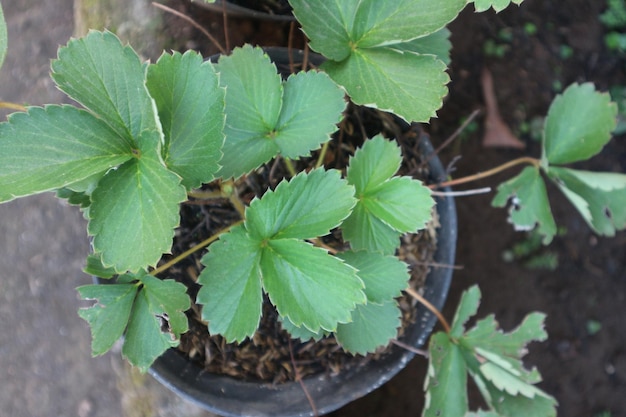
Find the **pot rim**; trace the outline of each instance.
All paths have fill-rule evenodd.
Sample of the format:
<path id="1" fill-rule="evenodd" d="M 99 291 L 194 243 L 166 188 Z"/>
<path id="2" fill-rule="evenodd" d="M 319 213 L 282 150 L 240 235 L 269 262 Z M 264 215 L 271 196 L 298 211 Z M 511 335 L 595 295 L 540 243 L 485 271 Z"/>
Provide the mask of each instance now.
<path id="1" fill-rule="evenodd" d="M 229 17 L 240 18 L 252 18 L 262 20 L 281 22 L 292 22 L 296 20 L 293 14 L 286 15 L 272 14 L 252 9 L 234 4 L 228 1 L 225 1 L 226 5 L 226 9 Z M 193 1 L 193 4 L 211 11 L 214 12 L 222 13 L 224 0 L 216 0 L 215 3 L 206 3 L 201 0 Z"/>

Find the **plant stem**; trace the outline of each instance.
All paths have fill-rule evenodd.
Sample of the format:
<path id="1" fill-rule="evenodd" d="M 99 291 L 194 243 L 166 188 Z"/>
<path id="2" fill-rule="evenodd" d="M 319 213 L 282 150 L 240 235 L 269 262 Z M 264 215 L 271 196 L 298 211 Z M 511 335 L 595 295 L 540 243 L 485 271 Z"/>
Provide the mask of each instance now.
<path id="1" fill-rule="evenodd" d="M 15 103 L 0 101 L 0 108 L 4 108 L 19 111 L 26 111 L 27 109 L 26 107 Z"/>
<path id="2" fill-rule="evenodd" d="M 443 187 L 458 185 L 482 179 L 494 175 L 512 167 L 523 164 L 529 164 L 539 168 L 542 162 L 538 159 L 530 157 L 521 157 L 484 172 L 479 173 L 465 177 L 430 185 L 428 187 L 432 189 Z"/>
<path id="3" fill-rule="evenodd" d="M 423 305 L 435 315 L 444 328 L 445 332 L 449 334 L 451 330 L 450 325 L 440 311 L 427 300 L 414 290 L 411 288 L 407 288 L 405 291 Z"/>
<path id="4" fill-rule="evenodd" d="M 316 163 L 315 168 L 318 168 L 323 165 L 323 164 L 325 157 L 326 154 L 329 147 L 329 141 L 326 141 L 323 145 L 319 155 L 318 159 Z"/>
<path id="5" fill-rule="evenodd" d="M 286 158 L 283 158 L 283 159 L 285 166 L 291 177 L 295 177 L 297 174 L 296 170 L 295 169 L 291 160 Z"/>
<path id="6" fill-rule="evenodd" d="M 227 232 L 234 227 L 239 225 L 243 223 L 243 220 L 240 220 L 223 229 L 201 242 L 162 265 L 150 272 L 151 275 L 155 276 L 162 272 L 166 270 L 188 256 L 206 247 L 210 244 L 216 240 L 223 234 Z"/>

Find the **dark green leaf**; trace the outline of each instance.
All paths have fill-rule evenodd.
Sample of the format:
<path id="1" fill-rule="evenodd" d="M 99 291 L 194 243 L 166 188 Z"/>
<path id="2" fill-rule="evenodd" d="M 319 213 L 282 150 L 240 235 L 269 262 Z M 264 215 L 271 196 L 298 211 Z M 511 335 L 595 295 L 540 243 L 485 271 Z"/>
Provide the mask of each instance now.
<path id="1" fill-rule="evenodd" d="M 183 55 L 176 53 L 172 55 L 164 53 L 155 64 L 149 66 L 147 77 L 147 86 L 156 103 L 165 138 L 164 157 L 167 167 L 182 177 L 182 183 L 187 189 L 198 188 L 201 184 L 210 182 L 219 168 L 218 162 L 222 156 L 221 150 L 224 140 L 223 132 L 224 120 L 224 89 L 220 88 L 218 78 L 212 64 L 204 61 L 200 55 L 189 50 Z"/>
<path id="2" fill-rule="evenodd" d="M 352 312 L 352 321 L 348 323 L 338 325 L 335 334 L 337 340 L 343 349 L 351 353 L 364 355 L 370 352 L 374 352 L 377 348 L 387 345 L 389 341 L 397 336 L 397 330 L 401 325 L 401 312 L 395 300 L 378 304 L 369 302 L 366 304 L 357 305 L 356 309 Z"/>

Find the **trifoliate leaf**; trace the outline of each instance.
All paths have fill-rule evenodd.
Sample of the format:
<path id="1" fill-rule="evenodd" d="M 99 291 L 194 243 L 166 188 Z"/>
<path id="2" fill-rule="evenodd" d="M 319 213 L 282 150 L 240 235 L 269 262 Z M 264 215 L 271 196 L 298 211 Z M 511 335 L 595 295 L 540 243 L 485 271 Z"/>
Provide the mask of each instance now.
<path id="1" fill-rule="evenodd" d="M 296 0 L 290 0 L 295 15 L 310 40 L 311 48 L 332 60 L 339 61 L 345 60 L 354 49 L 358 50 L 411 40 L 428 35 L 442 28 L 456 17 L 466 4 L 466 0 L 455 0 L 434 3 L 428 0 L 398 0 L 381 7 L 378 0 L 339 2 Z"/>
<path id="2" fill-rule="evenodd" d="M 587 159 L 597 154 L 610 139 L 616 125 L 617 105 L 612 103 L 609 94 L 596 92 L 592 83 L 573 84 L 554 100 L 549 110 L 545 125 L 542 159 L 549 164 L 565 164 Z"/>
<path id="3" fill-rule="evenodd" d="M 129 142 L 120 137 L 103 122 L 85 111 L 64 105 L 41 108 L 34 107 L 29 109 L 27 113 L 13 113 L 7 122 L 0 124 L 0 201 L 8 201 L 14 198 L 64 187 L 106 171 L 132 158 L 132 148 Z"/>
<path id="4" fill-rule="evenodd" d="M 144 130 L 160 131 L 155 105 L 145 85 L 145 69 L 135 51 L 128 46 L 123 46 L 118 37 L 110 32 L 91 31 L 84 37 L 71 40 L 66 46 L 59 49 L 58 59 L 52 62 L 52 78 L 61 90 L 103 119 L 119 136 L 143 148 L 137 139 Z M 160 146 L 161 136 L 145 138 L 152 140 L 149 147 L 157 148 Z"/>
<path id="5" fill-rule="evenodd" d="M 430 195 L 430 191 L 418 181 L 407 177 L 390 178 L 398 170 L 401 159 L 399 146 L 378 136 L 373 139 L 366 141 L 362 148 L 358 150 L 350 161 L 347 174 L 347 181 L 355 186 L 358 203 L 351 215 L 343 224 L 344 238 L 350 242 L 353 249 L 358 250 L 380 251 L 391 255 L 399 243 L 394 237 L 407 232 L 414 232 L 423 227 L 431 217 L 431 210 L 435 203 Z M 384 233 L 385 226 L 392 231 Z"/>
<path id="6" fill-rule="evenodd" d="M 88 230 L 94 237 L 93 243 L 94 251 L 102 257 L 102 262 L 105 267 L 114 267 L 118 272 L 135 271 L 156 264 L 163 254 L 170 250 L 175 227 L 179 224 L 179 203 L 186 199 L 185 189 L 180 184 L 180 178 L 165 167 L 154 151 L 133 159 L 103 177 L 92 195 L 92 202 L 89 213 L 90 218 Z"/>
<path id="7" fill-rule="evenodd" d="M 275 67 L 261 49 L 245 46 L 234 50 L 232 56 L 221 58 L 217 65 L 222 85 L 227 86 L 226 103 L 226 117 L 224 153 L 220 175 L 225 178 L 238 177 L 258 167 L 280 153 L 289 159 L 308 155 L 311 150 L 318 148 L 320 144 L 330 139 L 330 133 L 334 132 L 346 105 L 343 91 L 324 73 L 310 72 L 293 75 L 283 85 Z"/>
<path id="8" fill-rule="evenodd" d="M 359 354 L 364 355 L 370 352 L 374 352 L 377 348 L 387 345 L 389 341 L 397 336 L 397 330 L 401 324 L 401 312 L 395 300 L 391 300 L 380 304 L 369 302 L 367 304 L 357 305 L 356 309 L 352 312 L 352 321 L 348 323 L 338 325 L 335 334 L 337 340 L 343 349 L 353 354 Z"/>
<path id="9" fill-rule="evenodd" d="M 3 11 L 0 4 L 0 68 L 3 63 L 6 56 L 8 43 L 7 34 L 7 29 Z"/>
<path id="10" fill-rule="evenodd" d="M 418 54 L 434 55 L 448 66 L 451 62 L 450 53 L 452 46 L 450 39 L 451 32 L 446 27 L 434 33 L 409 41 L 387 46 L 391 49 L 394 49 L 400 51 L 417 53 Z"/>
<path id="11" fill-rule="evenodd" d="M 334 81 L 345 88 L 354 103 L 392 112 L 408 121 L 427 122 L 436 115 L 436 111 L 442 106 L 443 98 L 448 92 L 446 85 L 449 81 L 445 64 L 433 55 L 421 55 L 411 52 L 403 52 L 391 47 L 356 49 L 346 60 L 339 62 L 327 61 L 321 66 Z"/>
<path id="12" fill-rule="evenodd" d="M 122 353 L 134 366 L 145 372 L 159 356 L 168 349 L 178 345 L 180 334 L 188 329 L 187 319 L 184 313 L 190 306 L 190 300 L 184 285 L 171 280 L 161 280 L 147 274 L 140 278 L 143 285 L 136 298 L 126 332 Z"/>
<path id="13" fill-rule="evenodd" d="M 257 329 L 261 315 L 263 301 L 260 262 L 261 255 L 260 244 L 256 241 L 249 238 L 243 226 L 237 226 L 210 246 L 209 251 L 201 260 L 205 267 L 197 280 L 202 286 L 197 296 L 197 302 L 203 305 L 202 312 L 203 319 L 209 322 L 209 331 L 213 334 L 221 334 L 229 341 L 242 341 L 247 337 L 251 337 Z"/>
<path id="14" fill-rule="evenodd" d="M 92 356 L 105 354 L 123 334 L 127 326 L 138 288 L 135 284 L 112 284 L 110 285 L 90 285 L 78 287 L 77 290 L 81 298 L 85 300 L 97 300 L 96 304 L 91 307 L 78 310 L 79 316 L 89 323 L 92 336 Z"/>
<path id="15" fill-rule="evenodd" d="M 497 13 L 503 10 L 507 7 L 512 3 L 517 5 L 521 4 L 523 0 L 472 0 L 475 6 L 476 12 L 483 12 L 487 10 L 492 7 Z"/>
<path id="16" fill-rule="evenodd" d="M 182 55 L 176 52 L 172 55 L 164 53 L 155 64 L 149 66 L 147 76 L 147 86 L 156 103 L 164 134 L 165 143 L 164 150 L 164 159 L 168 168 L 181 176 L 183 185 L 189 190 L 211 181 L 219 168 L 218 162 L 222 156 L 221 150 L 224 140 L 223 132 L 224 120 L 224 90 L 219 85 L 218 77 L 211 63 L 205 62 L 199 54 L 189 51 Z"/>
<path id="17" fill-rule="evenodd" d="M 263 197 L 252 202 L 246 213 L 246 227 L 250 234 L 257 240 L 294 238 L 305 239 L 326 235 L 332 228 L 336 227 L 348 216 L 356 201 L 354 197 L 354 188 L 341 178 L 340 173 L 335 170 L 316 169 L 309 173 L 303 172 L 288 181 L 281 182 L 274 191 L 267 191 Z"/>
<path id="18" fill-rule="evenodd" d="M 515 226 L 516 230 L 531 230 L 537 226 L 538 232 L 543 235 L 543 244 L 549 244 L 557 231 L 555 222 L 551 212 L 545 184 L 537 167 L 526 167 L 519 175 L 499 186 L 498 191 L 492 202 L 493 207 L 504 207 L 510 203 L 511 207 L 509 213 L 509 221 Z"/>
<path id="19" fill-rule="evenodd" d="M 303 326 L 315 333 L 321 329 L 334 332 L 338 323 L 348 323 L 351 318 L 351 311 L 359 304 L 365 303 L 366 297 L 363 291 L 363 284 L 356 274 L 356 270 L 335 257 L 328 255 L 326 251 L 299 240 L 291 239 L 268 240 L 263 250 L 261 264 L 264 286 L 272 302 L 276 307 L 280 315 L 287 318 L 298 327 Z"/>
<path id="20" fill-rule="evenodd" d="M 426 401 L 422 415 L 424 417 L 455 416 L 464 416 L 468 411 L 467 382 L 467 367 L 460 346 L 453 343 L 447 334 L 443 332 L 438 332 L 432 336 L 429 345 L 429 365 L 424 388 L 426 392 Z"/>
<path id="21" fill-rule="evenodd" d="M 400 296 L 402 291 L 407 288 L 409 278 L 410 278 L 407 265 L 394 256 L 386 256 L 377 252 L 357 251 L 359 252 L 349 251 L 336 255 L 341 259 L 348 264 L 358 270 L 358 275 L 365 284 L 365 293 L 369 302 L 381 304 Z"/>
<path id="22" fill-rule="evenodd" d="M 626 229 L 626 174 L 593 172 L 562 168 L 550 167 L 549 174 L 559 186 L 565 195 L 581 214 L 592 229 L 599 234 L 609 236 L 614 236 L 616 231 Z"/>

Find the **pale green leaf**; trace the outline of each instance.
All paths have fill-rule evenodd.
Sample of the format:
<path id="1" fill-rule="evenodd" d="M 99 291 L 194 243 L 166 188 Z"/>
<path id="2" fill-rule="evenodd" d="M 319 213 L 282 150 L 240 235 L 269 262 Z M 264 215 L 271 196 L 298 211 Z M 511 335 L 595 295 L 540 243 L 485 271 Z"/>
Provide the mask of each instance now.
<path id="1" fill-rule="evenodd" d="M 450 39 L 451 32 L 446 27 L 434 33 L 409 41 L 391 45 L 388 45 L 390 49 L 421 54 L 427 54 L 434 55 L 448 66 L 451 61 L 450 53 L 452 46 Z"/>
<path id="2" fill-rule="evenodd" d="M 503 417 L 503 416 L 494 411 L 488 411 L 480 410 L 476 412 L 471 412 L 467 413 L 464 417 Z"/>
<path id="3" fill-rule="evenodd" d="M 154 315 L 164 318 L 167 322 L 167 328 L 173 339 L 178 339 L 182 333 L 187 332 L 189 327 L 187 317 L 184 312 L 190 308 L 190 299 L 187 293 L 187 287 L 183 284 L 171 279 L 162 280 L 146 273 L 140 279 L 143 285 L 143 291 Z"/>
<path id="4" fill-rule="evenodd" d="M 480 366 L 480 371 L 485 379 L 489 380 L 498 390 L 503 391 L 514 396 L 519 394 L 531 398 L 538 396 L 549 397 L 548 395 L 534 386 L 520 379 L 511 369 L 504 368 L 492 361 L 488 361 L 481 365 Z"/>
<path id="5" fill-rule="evenodd" d="M 151 95 L 155 100 L 165 138 L 164 157 L 167 167 L 181 176 L 183 185 L 188 189 L 197 188 L 202 184 L 210 182 L 219 168 L 218 162 L 222 156 L 221 150 L 224 140 L 223 132 L 224 120 L 224 89 L 219 86 L 218 77 L 211 63 L 205 62 L 199 54 L 189 51 L 182 55 L 176 52 L 172 55 L 164 53 L 155 64 L 149 66 L 147 76 L 147 86 Z"/>
<path id="6" fill-rule="evenodd" d="M 387 345 L 389 341 L 397 336 L 397 330 L 401 324 L 400 318 L 401 314 L 396 301 L 392 300 L 379 304 L 369 302 L 361 305 L 357 305 L 356 309 L 352 312 L 352 322 L 338 325 L 335 334 L 337 340 L 343 349 L 353 354 L 359 354 L 364 355 L 369 352 L 373 352 L 378 348 Z"/>
<path id="7" fill-rule="evenodd" d="M 384 183 L 397 173 L 402 161 L 401 149 L 396 143 L 384 139 L 380 134 L 365 142 L 363 146 L 356 151 L 354 156 L 350 158 L 346 179 L 355 186 L 357 195 L 362 195 Z"/>
<path id="8" fill-rule="evenodd" d="M 492 7 L 497 13 L 503 10 L 507 7 L 512 3 L 517 5 L 521 4 L 523 0 L 472 0 L 474 3 L 476 12 L 483 12 L 487 10 Z"/>
<path id="9" fill-rule="evenodd" d="M 322 66 L 337 83 L 345 88 L 354 103 L 390 111 L 409 121 L 426 122 L 436 115 L 436 111 L 442 106 L 443 98 L 448 93 L 446 85 L 449 81 L 445 64 L 433 55 L 420 55 L 409 52 L 404 53 L 390 48 L 357 49 L 343 62 L 326 61 Z"/>
<path id="10" fill-rule="evenodd" d="M 344 239 L 349 242 L 352 250 L 363 250 L 371 252 L 380 252 L 386 255 L 393 255 L 400 244 L 399 237 L 403 234 L 397 231 L 367 211 L 363 205 L 357 204 L 354 208 L 351 214 L 343 223 L 341 227 Z"/>
<path id="11" fill-rule="evenodd" d="M 551 212 L 545 184 L 537 167 L 526 167 L 519 175 L 499 186 L 498 191 L 492 202 L 493 207 L 505 207 L 509 202 L 511 205 L 509 216 L 509 220 L 517 230 L 531 230 L 536 227 L 539 233 L 543 235 L 543 243 L 548 245 L 556 233 L 556 225 Z"/>
<path id="12" fill-rule="evenodd" d="M 460 346 L 452 343 L 447 334 L 443 332 L 438 332 L 432 336 L 429 345 L 429 362 L 427 376 L 425 381 L 426 401 L 422 417 L 463 416 L 468 412 L 467 381 L 467 369 Z"/>
<path id="13" fill-rule="evenodd" d="M 86 112 L 70 106 L 49 106 L 45 108 L 31 107 L 27 113 L 15 113 L 9 117 L 8 121 L 0 124 L 0 201 L 7 201 L 17 197 L 61 188 L 103 172 L 124 162 L 132 157 L 132 149 L 129 143 L 115 134 L 105 123 Z"/>
<path id="14" fill-rule="evenodd" d="M 115 170 L 110 171 L 99 183 L 92 195 L 92 202 L 89 213 L 90 219 L 88 229 L 90 235 L 94 236 L 93 244 L 95 252 L 101 255 L 103 266 L 115 268 L 118 272 L 133 271 L 155 265 L 163 254 L 170 250 L 175 227 L 179 224 L 179 203 L 186 199 L 185 189 L 180 184 L 180 178 L 165 167 L 157 154 L 153 153 L 129 161 Z"/>
<path id="15" fill-rule="evenodd" d="M 594 231 L 602 235 L 614 236 L 616 231 L 626 229 L 626 175 L 615 173 L 601 173 L 561 168 L 551 167 L 548 174 L 553 178 L 565 195 L 581 214 L 585 220 Z"/>
<path id="16" fill-rule="evenodd" d="M 369 302 L 381 304 L 400 296 L 402 291 L 407 288 L 409 278 L 410 278 L 407 265 L 394 256 L 386 256 L 377 252 L 357 251 L 349 251 L 336 255 L 345 262 L 358 270 L 358 275 L 365 284 L 365 293 Z"/>
<path id="17" fill-rule="evenodd" d="M 229 341 L 235 340 L 241 342 L 247 337 L 251 337 L 257 329 L 261 315 L 263 299 L 262 291 L 260 261 L 261 252 L 259 243 L 249 239 L 243 226 L 237 226 L 228 233 L 221 236 L 219 240 L 211 245 L 207 254 L 203 257 L 202 262 L 205 266 L 197 281 L 202 285 L 197 297 L 197 302 L 203 305 L 202 312 L 203 319 L 209 322 L 209 331 L 213 334 L 221 334 Z"/>
<path id="18" fill-rule="evenodd" d="M 4 15 L 1 4 L 0 5 L 0 68 L 3 63 L 6 56 L 8 45 L 7 29 L 5 20 Z"/>
<path id="19" fill-rule="evenodd" d="M 573 84 L 554 100 L 550 107 L 545 125 L 543 144 L 543 160 L 550 164 L 562 164 L 585 160 L 597 154 L 611 138 L 611 133 L 616 125 L 617 105 L 612 102 L 608 93 L 597 93 L 592 83 Z"/>
<path id="20" fill-rule="evenodd" d="M 102 265 L 101 256 L 94 254 L 90 254 L 87 258 L 85 267 L 83 270 L 83 272 L 89 275 L 94 276 L 105 279 L 109 279 L 114 277 L 118 273 L 112 268 L 107 268 Z"/>
<path id="21" fill-rule="evenodd" d="M 81 298 L 85 300 L 97 300 L 96 304 L 88 308 L 79 309 L 78 315 L 89 323 L 92 337 L 92 356 L 101 355 L 110 350 L 113 345 L 123 334 L 127 326 L 133 305 L 138 289 L 136 285 L 128 284 L 113 284 L 109 285 L 90 285 L 78 287 L 77 290 Z"/>
<path id="22" fill-rule="evenodd" d="M 350 1 L 290 0 L 295 15 L 310 40 L 311 48 L 332 60 L 339 61 L 346 59 L 354 48 L 367 48 L 406 41 L 427 35 L 440 29 L 456 17 L 466 4 L 466 0 L 452 0 L 444 2 L 433 2 L 429 0 L 393 0 L 385 3 L 385 7 L 380 7 L 379 0 Z"/>
<path id="23" fill-rule="evenodd" d="M 160 127 L 157 117 L 156 109 L 145 85 L 145 69 L 135 51 L 128 46 L 123 46 L 120 40 L 112 32 L 102 32 L 92 31 L 84 37 L 71 40 L 66 46 L 59 49 L 58 59 L 52 62 L 52 78 L 61 90 L 103 119 L 120 136 L 135 143 L 141 148 L 157 148 L 160 144 L 161 137 L 143 138 L 153 140 L 148 144 L 141 144 L 138 138 L 145 129 L 159 131 Z"/>
<path id="24" fill-rule="evenodd" d="M 242 48 L 236 48 L 230 56 L 222 56 L 216 66 L 220 79 L 221 85 L 227 87 L 225 102 L 226 124 L 224 128 L 225 140 L 223 150 L 224 155 L 220 163 L 222 167 L 218 174 L 225 178 L 238 177 L 254 169 L 268 161 L 278 153 L 278 147 L 270 134 L 276 128 L 282 106 L 283 89 L 281 79 L 274 65 L 260 48 L 254 48 L 247 45 Z"/>
<path id="25" fill-rule="evenodd" d="M 298 238 L 303 239 L 312 238 L 328 234 L 331 229 L 338 226 L 349 214 L 355 203 L 354 194 L 354 188 L 341 178 L 339 171 L 333 170 L 316 169 L 308 173 L 302 172 L 290 180 L 281 182 L 274 191 L 267 191 L 261 199 L 257 199 L 252 202 L 246 213 L 246 226 L 250 234 L 258 240 L 269 239 Z"/>
<path id="26" fill-rule="evenodd" d="M 481 295 L 480 289 L 476 284 L 469 289 L 463 292 L 451 326 L 450 336 L 454 338 L 458 338 L 462 336 L 465 331 L 465 324 L 470 318 L 476 314 L 480 303 Z"/>
<path id="27" fill-rule="evenodd" d="M 345 323 L 351 321 L 351 312 L 358 304 L 362 304 L 367 300 L 363 290 L 363 284 L 356 274 L 356 270 L 335 257 L 328 255 L 326 251 L 295 239 L 269 240 L 263 250 L 261 262 L 264 286 L 272 302 L 276 307 L 280 315 L 287 318 L 298 327 L 303 326 L 316 333 L 321 329 L 334 332 L 338 323 Z"/>
<path id="28" fill-rule="evenodd" d="M 303 326 L 298 327 L 293 324 L 288 318 L 280 317 L 281 326 L 284 330 L 288 332 L 291 337 L 295 339 L 299 339 L 303 341 L 313 340 L 318 341 L 329 333 L 321 330 L 317 332 L 313 332 Z"/>
<path id="29" fill-rule="evenodd" d="M 481 391 L 484 397 L 491 398 L 488 404 L 498 413 L 497 416 L 516 417 L 527 417 L 531 416 L 552 417 L 557 417 L 556 407 L 557 403 L 555 399 L 547 395 L 536 395 L 532 398 L 522 395 L 512 395 L 505 391 L 500 390 L 489 381 L 485 381 L 485 387 Z"/>
<path id="30" fill-rule="evenodd" d="M 272 134 L 282 156 L 294 159 L 308 155 L 310 151 L 318 148 L 323 143 L 330 139 L 330 134 L 337 130 L 337 124 L 341 119 L 342 113 L 346 106 L 343 90 L 338 86 L 323 72 L 308 71 L 291 75 L 284 84 L 283 101 L 282 111 Z"/>

